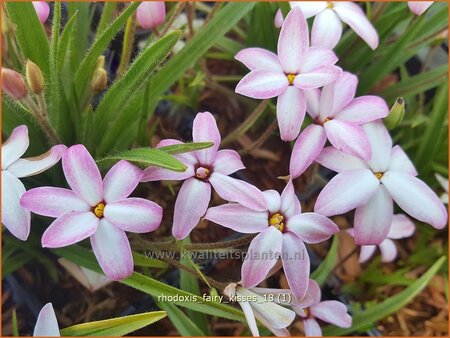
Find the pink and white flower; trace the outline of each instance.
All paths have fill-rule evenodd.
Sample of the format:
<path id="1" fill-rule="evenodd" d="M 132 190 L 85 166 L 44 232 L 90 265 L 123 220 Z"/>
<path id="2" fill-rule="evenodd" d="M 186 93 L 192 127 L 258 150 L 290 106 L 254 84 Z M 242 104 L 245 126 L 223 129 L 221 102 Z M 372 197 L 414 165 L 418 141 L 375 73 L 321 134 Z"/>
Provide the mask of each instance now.
<path id="1" fill-rule="evenodd" d="M 72 190 L 54 187 L 41 187 L 30 190 L 22 196 L 21 205 L 25 208 L 38 214 L 57 219 L 47 228 L 42 237 L 42 246 L 52 248 L 64 247 L 81 241 L 89 237 L 95 255 L 102 269 L 111 280 L 121 280 L 131 275 L 133 271 L 133 260 L 130 245 L 125 232 L 146 233 L 154 230 L 159 227 L 162 217 L 163 210 L 158 204 L 145 199 L 128 197 L 138 184 L 143 174 L 141 169 L 126 161 L 120 161 L 111 168 L 103 180 L 95 161 L 83 145 L 75 145 L 67 149 L 62 159 L 63 170 L 67 181 Z"/>
<path id="2" fill-rule="evenodd" d="M 322 336 L 322 331 L 316 319 L 344 328 L 349 328 L 352 324 L 352 318 L 347 312 L 346 304 L 333 300 L 321 301 L 321 291 L 319 285 L 315 281 L 310 279 L 306 296 L 312 299 L 312 304 L 307 305 L 306 307 L 302 304 L 296 303 L 294 302 L 292 306 L 293 310 L 302 318 L 304 326 L 305 336 Z"/>
<path id="3" fill-rule="evenodd" d="M 319 155 L 328 139 L 335 148 L 349 154 L 368 160 L 372 157 L 370 144 L 361 125 L 388 116 L 389 109 L 385 101 L 379 97 L 370 95 L 354 98 L 358 81 L 356 76 L 345 71 L 337 80 L 331 84 L 324 86 L 322 90 L 316 89 L 305 91 L 308 112 L 314 123 L 305 128 L 296 141 L 292 153 L 290 163 L 290 175 L 294 178 L 300 176 Z"/>
<path id="4" fill-rule="evenodd" d="M 64 258 L 59 258 L 58 261 L 74 278 L 88 290 L 92 293 L 104 287 L 112 282 L 112 280 L 100 273 L 93 271 L 82 266 L 76 264 Z"/>
<path id="5" fill-rule="evenodd" d="M 46 22 L 49 16 L 50 11 L 50 7 L 48 3 L 45 1 L 32 1 L 32 3 L 35 9 L 38 16 L 40 22 L 43 24 Z"/>
<path id="6" fill-rule="evenodd" d="M 28 128 L 24 124 L 15 128 L 12 132 L 8 140 L 2 144 L 2 224 L 16 237 L 24 241 L 28 238 L 30 231 L 30 212 L 22 208 L 20 204 L 20 199 L 26 190 L 20 178 L 36 175 L 43 172 L 56 164 L 61 158 L 66 148 L 63 144 L 54 146 L 47 152 L 39 156 L 26 158 L 19 158 L 25 153 L 29 146 Z"/>
<path id="7" fill-rule="evenodd" d="M 185 180 L 179 191 L 175 204 L 174 216 L 172 232 L 175 238 L 180 239 L 186 238 L 198 223 L 207 210 L 211 197 L 211 185 L 219 196 L 228 201 L 238 202 L 254 210 L 265 210 L 265 200 L 261 191 L 254 186 L 244 181 L 229 177 L 232 173 L 245 168 L 238 153 L 232 149 L 218 150 L 221 142 L 221 136 L 214 118 L 210 112 L 198 113 L 193 122 L 193 142 L 214 142 L 212 147 L 194 152 L 176 155 L 174 156 L 187 166 L 185 172 L 176 172 L 161 168 L 151 167 L 144 170 L 142 182 L 165 180 Z M 177 140 L 169 139 L 160 142 L 157 147 L 160 147 L 183 143 Z"/>
<path id="8" fill-rule="evenodd" d="M 447 210 L 439 198 L 424 182 L 417 178 L 417 170 L 399 145 L 392 147 L 392 139 L 381 121 L 366 123 L 363 127 L 371 145 L 372 151 L 372 160 L 366 161 L 340 151 L 332 147 L 325 148 L 316 160 L 320 164 L 338 173 L 324 188 L 318 196 L 314 211 L 327 216 L 342 214 L 356 208 L 354 222 L 355 242 L 359 245 L 379 245 L 387 236 L 392 223 L 393 211 L 393 200 L 397 203 L 399 207 L 409 215 L 438 229 L 442 229 L 447 223 Z"/>
<path id="9" fill-rule="evenodd" d="M 290 290 L 275 289 L 255 288 L 247 289 L 235 283 L 231 283 L 224 289 L 223 293 L 232 301 L 237 301 L 241 307 L 243 311 L 250 329 L 253 336 L 259 337 L 259 331 L 257 325 L 256 319 L 259 321 L 273 333 L 277 336 L 290 336 L 286 328 L 292 323 L 295 318 L 295 312 L 275 303 L 279 296 L 284 293 L 290 298 Z M 269 301 L 269 295 L 273 295 L 274 301 Z"/>
<path id="10" fill-rule="evenodd" d="M 398 214 L 393 216 L 392 224 L 388 233 L 387 238 L 378 245 L 362 245 L 360 251 L 359 262 L 362 263 L 367 262 L 374 254 L 378 246 L 381 253 L 381 261 L 386 263 L 391 262 L 395 260 L 397 256 L 397 249 L 395 244 L 393 240 L 405 238 L 409 237 L 413 235 L 415 230 L 415 225 L 406 215 L 402 214 Z M 354 235 L 354 230 L 353 228 L 346 231 L 353 237 Z"/>
<path id="11" fill-rule="evenodd" d="M 434 2 L 435 1 L 408 1 L 408 6 L 411 11 L 412 12 L 417 15 L 419 16 L 423 14 Z"/>
<path id="12" fill-rule="evenodd" d="M 251 71 L 238 83 L 235 92 L 255 99 L 265 99 L 278 97 L 277 106 L 277 117 L 282 141 L 293 141 L 299 134 L 306 110 L 305 90 L 309 89 L 318 88 L 335 81 L 342 71 L 339 67 L 334 65 L 338 60 L 336 56 L 330 49 L 322 47 L 309 47 L 309 35 L 307 23 L 300 9 L 294 8 L 288 15 L 282 26 L 278 42 L 278 55 L 261 48 L 247 48 L 240 51 L 234 58 L 243 63 Z"/>
<path id="13" fill-rule="evenodd" d="M 274 190 L 268 190 L 263 192 L 266 202 L 266 208 L 262 211 L 257 211 L 236 203 L 230 203 L 208 209 L 204 218 L 241 233 L 259 233 L 251 242 L 244 262 L 242 266 L 242 285 L 246 288 L 254 287 L 264 280 L 270 271 L 281 257 L 285 274 L 293 294 L 298 298 L 303 298 L 307 289 L 310 267 L 310 263 L 304 242 L 312 244 L 324 241 L 339 230 L 336 224 L 326 217 L 316 213 L 301 213 L 301 205 L 295 193 L 292 181 L 289 181 L 281 195 Z"/>
<path id="14" fill-rule="evenodd" d="M 156 27 L 163 23 L 165 19 L 166 15 L 165 1 L 143 1 L 138 7 L 136 11 L 136 18 L 140 26 L 145 29 L 151 29 Z"/>
<path id="15" fill-rule="evenodd" d="M 301 8 L 306 19 L 315 16 L 312 28 L 311 38 L 312 46 L 320 46 L 333 49 L 337 45 L 341 38 L 343 30 L 341 20 L 345 23 L 373 49 L 377 49 L 379 42 L 379 38 L 375 29 L 366 16 L 362 9 L 356 3 L 340 1 L 290 1 L 291 8 Z M 284 20 L 280 9 L 275 16 L 275 25 L 279 28 Z"/>
<path id="16" fill-rule="evenodd" d="M 38 316 L 36 324 L 34 329 L 33 336 L 38 337 L 47 337 L 51 336 L 58 337 L 60 336 L 60 332 L 56 316 L 53 307 L 51 303 L 47 303 L 41 310 Z"/>

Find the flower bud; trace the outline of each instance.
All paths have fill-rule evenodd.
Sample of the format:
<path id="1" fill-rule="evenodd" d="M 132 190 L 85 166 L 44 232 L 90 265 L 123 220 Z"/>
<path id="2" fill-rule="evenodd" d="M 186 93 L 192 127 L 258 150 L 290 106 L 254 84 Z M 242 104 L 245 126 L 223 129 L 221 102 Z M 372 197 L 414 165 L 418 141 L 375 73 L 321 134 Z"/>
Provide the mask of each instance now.
<path id="1" fill-rule="evenodd" d="M 397 98 L 388 115 L 384 120 L 384 123 L 387 129 L 391 130 L 399 125 L 403 119 L 405 111 L 405 103 L 403 97 L 398 97 L 400 98 Z"/>
<path id="2" fill-rule="evenodd" d="M 28 59 L 26 66 L 26 79 L 29 86 L 31 90 L 34 94 L 39 94 L 43 91 L 44 87 L 45 84 L 43 75 L 39 67 L 33 62 L 29 60 Z"/>
<path id="3" fill-rule="evenodd" d="M 10 97 L 16 100 L 19 100 L 24 98 L 28 95 L 28 91 L 22 75 L 15 71 L 10 69 L 2 68 L 1 75 L 2 83 L 2 87 L 3 91 L 7 93 Z"/>
<path id="4" fill-rule="evenodd" d="M 96 63 L 96 68 L 95 66 L 96 70 L 98 68 L 105 68 L 105 57 L 106 56 L 103 55 L 99 56 Z"/>
<path id="5" fill-rule="evenodd" d="M 91 82 L 91 89 L 96 92 L 102 91 L 102 90 L 106 88 L 107 84 L 107 73 L 105 69 L 100 67 L 94 71 L 94 73 Z"/>
<path id="6" fill-rule="evenodd" d="M 44 1 L 32 1 L 32 3 L 35 9 L 38 16 L 40 22 L 43 24 L 46 22 L 49 16 L 50 11 L 50 7 L 48 3 Z"/>
<path id="7" fill-rule="evenodd" d="M 164 22 L 166 14 L 165 5 L 164 1 L 148 1 L 140 4 L 136 12 L 136 17 L 139 24 L 142 28 L 147 29 L 155 28 L 159 25 Z"/>

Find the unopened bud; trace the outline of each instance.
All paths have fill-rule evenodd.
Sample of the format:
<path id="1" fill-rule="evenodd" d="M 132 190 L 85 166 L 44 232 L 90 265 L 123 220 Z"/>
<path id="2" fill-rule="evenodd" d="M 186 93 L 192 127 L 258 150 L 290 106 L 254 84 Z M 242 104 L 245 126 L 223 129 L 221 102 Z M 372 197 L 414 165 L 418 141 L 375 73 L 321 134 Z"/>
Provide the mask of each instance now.
<path id="1" fill-rule="evenodd" d="M 136 14 L 136 18 L 140 26 L 145 29 L 149 29 L 154 28 L 163 23 L 165 19 L 166 13 L 165 5 L 164 1 L 148 1 L 141 3 L 137 9 Z"/>
<path id="2" fill-rule="evenodd" d="M 10 97 L 16 100 L 19 100 L 24 98 L 28 95 L 28 91 L 22 75 L 15 71 L 10 69 L 2 68 L 1 75 L 2 83 L 2 87 L 3 91 L 7 93 Z"/>
<path id="3" fill-rule="evenodd" d="M 384 123 L 387 129 L 390 130 L 396 127 L 400 124 L 404 117 L 405 109 L 405 103 L 403 97 L 398 97 L 400 98 L 397 98 L 388 115 L 384 120 Z"/>
<path id="4" fill-rule="evenodd" d="M 107 73 L 105 69 L 103 68 L 97 68 L 94 72 L 91 82 L 91 88 L 92 90 L 97 92 L 101 91 L 106 88 L 107 84 Z"/>
<path id="5" fill-rule="evenodd" d="M 105 57 L 106 56 L 103 55 L 99 56 L 96 63 L 96 68 L 95 66 L 96 70 L 98 68 L 105 68 Z"/>
<path id="6" fill-rule="evenodd" d="M 45 1 L 32 1 L 32 3 L 38 16 L 40 22 L 43 24 L 46 22 L 49 16 L 50 11 L 50 7 L 48 3 Z"/>
<path id="7" fill-rule="evenodd" d="M 33 62 L 29 60 L 28 59 L 26 66 L 26 79 L 29 86 L 31 90 L 34 94 L 39 94 L 43 91 L 44 87 L 45 84 L 43 75 L 39 67 Z"/>

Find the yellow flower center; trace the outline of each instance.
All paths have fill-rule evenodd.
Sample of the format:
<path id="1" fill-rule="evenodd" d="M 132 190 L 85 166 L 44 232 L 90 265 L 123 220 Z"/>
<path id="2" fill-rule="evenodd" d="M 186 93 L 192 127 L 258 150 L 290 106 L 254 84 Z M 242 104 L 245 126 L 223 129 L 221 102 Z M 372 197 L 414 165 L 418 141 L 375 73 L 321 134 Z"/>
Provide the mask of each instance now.
<path id="1" fill-rule="evenodd" d="M 210 170 L 208 168 L 200 167 L 196 169 L 196 173 L 195 176 L 200 179 L 205 179 L 209 176 L 210 172 Z"/>
<path id="2" fill-rule="evenodd" d="M 104 207 L 105 209 L 105 204 L 102 202 L 100 202 L 93 210 L 94 214 L 99 218 L 101 218 L 103 217 Z"/>
<path id="3" fill-rule="evenodd" d="M 375 174 L 374 172 L 375 177 L 379 180 L 382 178 L 384 173 L 380 172 L 376 172 Z"/>
<path id="4" fill-rule="evenodd" d="M 295 74 L 287 74 L 286 76 L 288 80 L 289 84 L 289 85 L 293 85 L 294 81 L 294 80 L 296 76 Z"/>
<path id="5" fill-rule="evenodd" d="M 330 1 L 328 1 L 327 4 L 327 8 L 329 9 L 333 9 L 333 3 Z"/>
<path id="6" fill-rule="evenodd" d="M 275 213 L 269 217 L 269 224 L 270 226 L 274 226 L 276 228 L 280 231 L 283 232 L 284 228 L 285 225 L 283 221 L 284 221 L 285 217 L 279 213 Z"/>

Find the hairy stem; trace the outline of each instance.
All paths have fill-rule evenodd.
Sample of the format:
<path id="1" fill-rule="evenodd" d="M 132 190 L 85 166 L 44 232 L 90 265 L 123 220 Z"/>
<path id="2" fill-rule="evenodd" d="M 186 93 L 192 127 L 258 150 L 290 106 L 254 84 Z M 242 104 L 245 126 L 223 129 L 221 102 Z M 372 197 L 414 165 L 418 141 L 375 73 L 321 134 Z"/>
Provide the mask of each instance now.
<path id="1" fill-rule="evenodd" d="M 62 143 L 60 139 L 50 124 L 48 119 L 46 105 L 44 95 L 42 92 L 40 95 L 37 95 L 38 99 L 38 107 L 29 95 L 22 100 L 28 107 L 31 111 L 42 128 L 45 133 L 52 144 L 57 144 Z"/>

